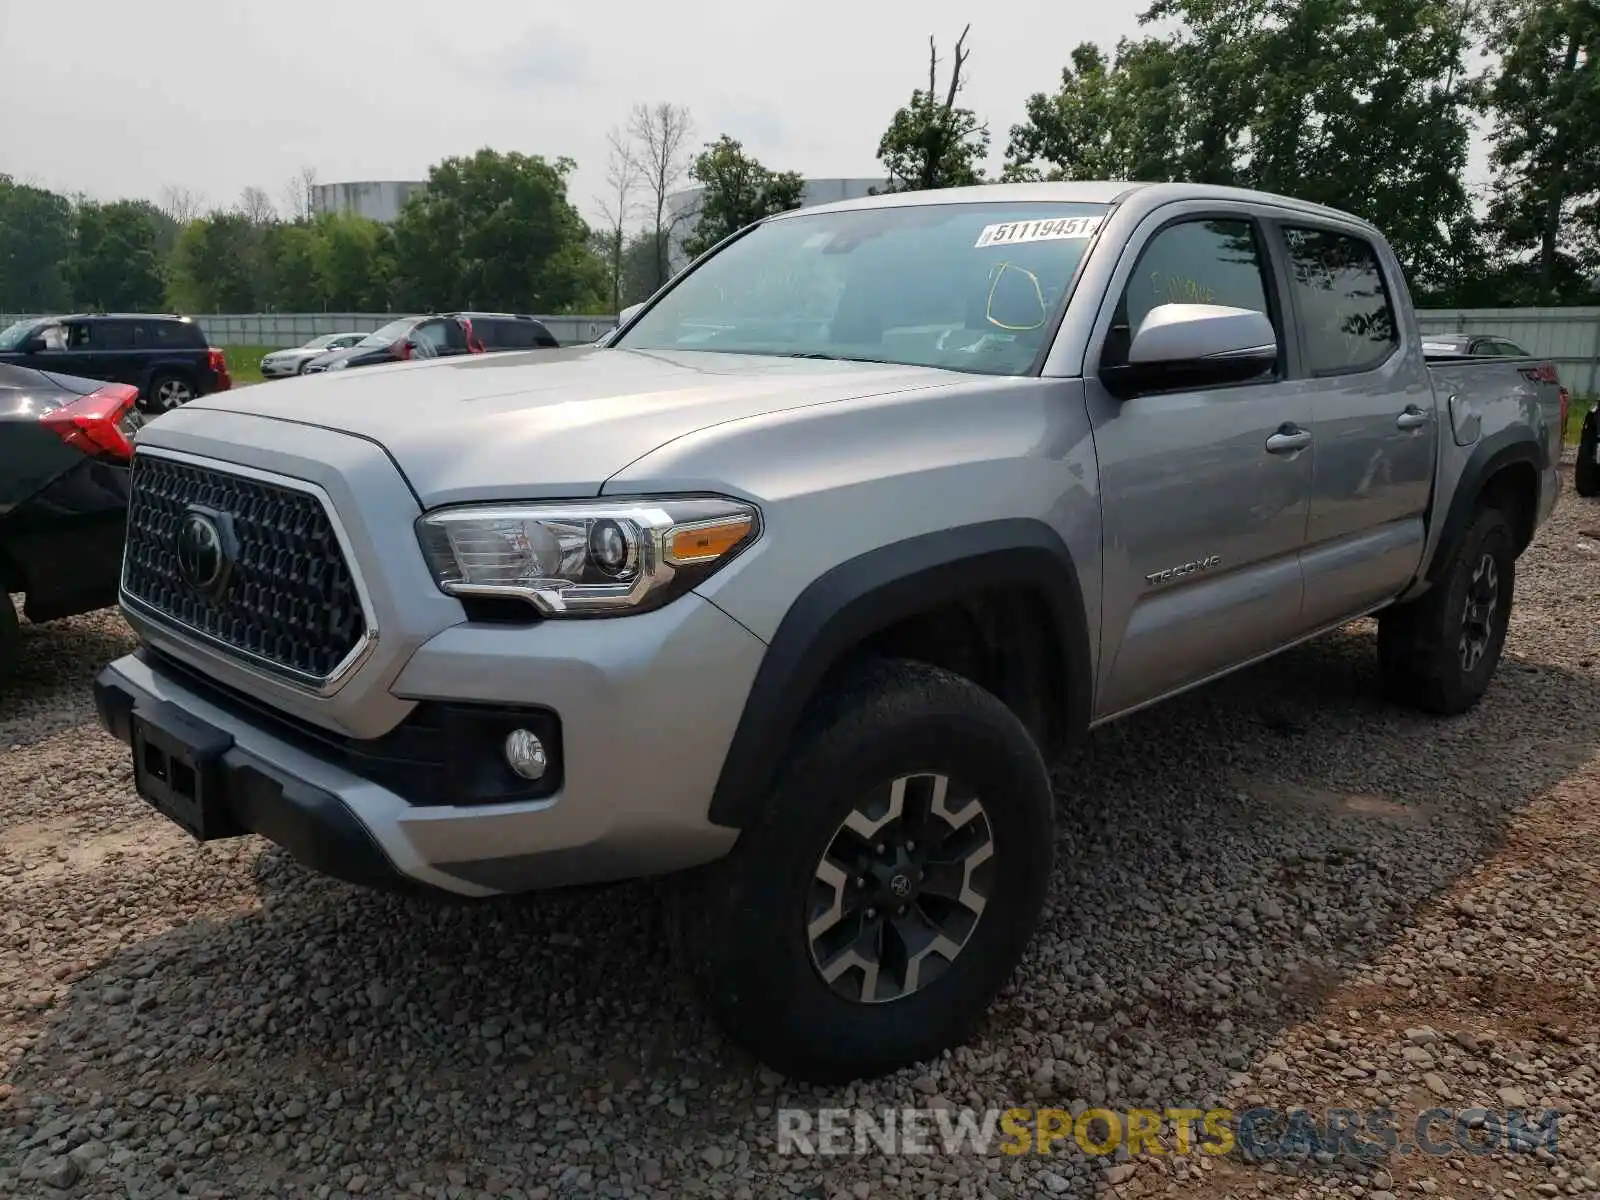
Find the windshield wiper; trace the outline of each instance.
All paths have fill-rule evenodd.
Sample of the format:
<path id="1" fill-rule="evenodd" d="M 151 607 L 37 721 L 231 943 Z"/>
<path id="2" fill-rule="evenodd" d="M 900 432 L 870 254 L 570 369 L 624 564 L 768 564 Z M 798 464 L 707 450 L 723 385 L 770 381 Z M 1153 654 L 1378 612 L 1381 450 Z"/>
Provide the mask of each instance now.
<path id="1" fill-rule="evenodd" d="M 782 352 L 775 356 L 802 359 L 834 361 L 844 361 L 887 364 L 888 360 L 849 355 L 835 354 L 811 351 L 813 352 Z"/>

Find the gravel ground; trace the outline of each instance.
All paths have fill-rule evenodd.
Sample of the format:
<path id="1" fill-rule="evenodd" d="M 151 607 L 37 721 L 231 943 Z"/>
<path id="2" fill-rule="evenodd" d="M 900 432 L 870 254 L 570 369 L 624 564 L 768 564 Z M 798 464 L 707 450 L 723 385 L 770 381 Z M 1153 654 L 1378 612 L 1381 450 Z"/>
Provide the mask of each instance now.
<path id="1" fill-rule="evenodd" d="M 700 1017 L 662 944 L 656 886 L 463 907 L 394 899 L 314 878 L 255 838 L 197 847 L 134 796 L 123 749 L 95 727 L 89 685 L 95 667 L 133 642 L 113 612 L 29 629 L 24 682 L 0 706 L 0 1194 L 35 1196 L 441 1196 L 1022 1197 L 1072 1195 L 1538 1196 L 1600 1193 L 1600 671 L 1600 506 L 1570 494 L 1521 564 L 1509 655 L 1487 700 L 1468 717 L 1442 723 L 1390 709 L 1377 696 L 1370 622 L 1101 732 L 1060 773 L 1059 876 L 1041 936 L 979 1040 L 927 1069 L 848 1089 L 796 1088 L 730 1051 Z M 1242 1157 L 933 1156 L 802 1158 L 777 1154 L 775 1107 L 1212 1106 L 1560 1107 L 1556 1153 L 1249 1162 Z"/>

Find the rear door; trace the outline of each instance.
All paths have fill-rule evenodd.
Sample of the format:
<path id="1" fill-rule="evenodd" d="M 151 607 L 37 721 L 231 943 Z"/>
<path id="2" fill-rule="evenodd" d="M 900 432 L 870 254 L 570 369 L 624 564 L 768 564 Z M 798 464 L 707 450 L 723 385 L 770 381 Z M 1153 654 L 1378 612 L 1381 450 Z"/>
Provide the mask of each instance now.
<path id="1" fill-rule="evenodd" d="M 1438 415 L 1418 336 L 1401 321 L 1406 292 L 1392 261 L 1360 227 L 1286 218 L 1274 228 L 1287 265 L 1289 307 L 1301 346 L 1314 438 L 1312 490 L 1304 556 L 1307 627 L 1317 627 L 1360 614 L 1400 593 L 1413 577 L 1422 558 L 1437 449 Z"/>
<path id="2" fill-rule="evenodd" d="M 1161 208 L 1139 227 L 1124 250 L 1107 297 L 1115 307 L 1097 323 L 1098 347 L 1092 339 L 1085 382 L 1099 468 L 1105 561 L 1101 664 L 1096 717 L 1102 720 L 1271 651 L 1297 635 L 1302 607 L 1301 553 L 1310 491 L 1310 400 L 1295 378 L 1294 349 L 1285 334 L 1280 279 L 1270 259 L 1263 224 L 1253 209 L 1239 203 L 1190 202 Z M 1125 362 L 1129 338 L 1153 307 L 1170 303 L 1203 303 L 1255 309 L 1272 319 L 1280 348 L 1276 367 L 1251 381 L 1205 389 L 1144 393 L 1119 401 L 1098 380 L 1099 367 Z"/>

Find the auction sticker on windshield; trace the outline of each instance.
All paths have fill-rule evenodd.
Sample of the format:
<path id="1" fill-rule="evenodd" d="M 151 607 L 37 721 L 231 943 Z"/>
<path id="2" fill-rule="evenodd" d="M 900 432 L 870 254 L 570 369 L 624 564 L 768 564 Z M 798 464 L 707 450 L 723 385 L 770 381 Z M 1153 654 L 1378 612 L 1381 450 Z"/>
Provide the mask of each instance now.
<path id="1" fill-rule="evenodd" d="M 1103 216 L 1048 219 L 994 224 L 983 227 L 973 248 L 1050 240 L 1086 239 L 1092 236 L 1100 226 Z"/>

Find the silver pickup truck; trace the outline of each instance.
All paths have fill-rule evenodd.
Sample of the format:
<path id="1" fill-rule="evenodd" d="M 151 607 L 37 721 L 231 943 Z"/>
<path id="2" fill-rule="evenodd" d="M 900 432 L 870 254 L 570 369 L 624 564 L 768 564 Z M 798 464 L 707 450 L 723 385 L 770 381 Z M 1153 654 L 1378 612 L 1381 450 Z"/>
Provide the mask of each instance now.
<path id="1" fill-rule="evenodd" d="M 608 345 L 408 363 L 205 396 L 145 427 L 134 458 L 121 604 L 143 642 L 96 681 L 102 723 L 131 747 L 139 793 L 199 839 L 261 833 L 310 867 L 353 882 L 478 897 L 676 872 L 672 923 L 703 997 L 732 1040 L 782 1072 L 814 1081 L 874 1075 L 932 1056 L 966 1038 L 1025 953 L 1053 872 L 1051 757 L 1093 728 L 1367 614 L 1377 614 L 1382 678 L 1397 701 L 1447 716 L 1482 697 L 1502 652 L 1517 560 L 1557 500 L 1560 402 L 1549 363 L 1501 358 L 1428 366 L 1403 276 L 1379 231 L 1345 214 L 1273 195 L 1199 186 L 1078 182 L 891 195 L 786 213 L 728 238 L 626 319 Z"/>

